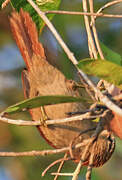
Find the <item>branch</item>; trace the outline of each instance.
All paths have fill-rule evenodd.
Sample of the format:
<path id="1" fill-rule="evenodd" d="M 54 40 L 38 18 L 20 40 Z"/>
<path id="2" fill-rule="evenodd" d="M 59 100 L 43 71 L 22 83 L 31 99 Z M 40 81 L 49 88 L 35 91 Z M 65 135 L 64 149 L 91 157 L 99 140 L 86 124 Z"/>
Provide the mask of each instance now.
<path id="1" fill-rule="evenodd" d="M 73 173 L 60 173 L 54 172 L 50 174 L 52 175 L 56 176 L 54 175 L 63 176 L 73 176 Z"/>
<path id="2" fill-rule="evenodd" d="M 45 156 L 47 155 L 61 153 L 66 152 L 70 150 L 70 147 L 65 147 L 65 148 L 50 150 L 38 151 L 32 150 L 34 151 L 19 152 L 0 152 L 0 157 L 14 157 L 29 156 L 27 157 L 32 156 Z M 89 140 L 85 140 L 85 141 L 74 146 L 75 150 L 76 149 L 87 144 Z"/>
<path id="3" fill-rule="evenodd" d="M 98 14 L 102 12 L 104 9 L 116 4 L 122 2 L 122 0 L 114 0 L 114 1 L 106 3 L 105 5 L 100 8 L 97 12 Z M 97 16 L 93 17 L 96 19 Z M 114 15 L 117 17 L 119 15 Z M 114 18 L 113 16 L 112 18 Z"/>
<path id="4" fill-rule="evenodd" d="M 112 18 L 122 18 L 122 15 L 110 14 L 99 13 L 97 12 L 98 13 L 85 12 L 71 11 L 65 11 L 61 10 L 55 11 L 57 10 L 54 10 L 50 11 L 45 11 L 45 14 L 55 14 L 70 15 L 84 15 L 97 17 Z"/>
<path id="5" fill-rule="evenodd" d="M 91 180 L 91 175 L 93 166 L 94 158 L 94 148 L 92 148 L 91 156 L 90 157 L 89 164 L 87 168 L 86 176 L 86 180 Z"/>
<path id="6" fill-rule="evenodd" d="M 31 121 L 19 120 L 15 120 L 4 117 L 0 115 L 0 121 L 5 123 L 17 125 L 22 126 L 36 126 L 41 125 L 41 122 L 39 121 Z"/>
<path id="7" fill-rule="evenodd" d="M 115 104 L 105 95 L 101 93 L 101 92 L 87 76 L 83 71 L 78 69 L 76 65 L 78 64 L 78 62 L 74 55 L 73 54 L 66 45 L 60 36 L 57 32 L 56 30 L 50 21 L 49 21 L 44 12 L 41 11 L 32 0 L 27 0 L 32 6 L 43 20 L 46 24 L 57 40 L 67 55 L 68 57 L 76 67 L 80 75 L 88 84 L 94 91 L 97 95 L 101 101 L 102 102 L 110 109 L 115 112 L 121 116 L 122 116 L 122 109 L 120 108 Z"/>
<path id="8" fill-rule="evenodd" d="M 86 29 L 88 40 L 89 53 L 92 59 L 93 58 L 97 59 L 97 53 L 96 48 L 94 42 L 93 35 L 92 37 L 92 32 L 90 27 L 89 18 L 85 15 L 84 14 L 84 18 Z M 87 12 L 87 8 L 88 10 L 87 5 L 87 1 L 85 0 L 83 0 L 82 4 L 83 2 L 83 8 L 84 12 Z"/>
<path id="9" fill-rule="evenodd" d="M 52 167 L 58 163 L 59 163 L 70 160 L 72 159 L 68 157 L 65 158 L 62 158 L 57 160 L 52 163 L 42 172 L 42 176 L 45 176 L 46 172 Z"/>
<path id="10" fill-rule="evenodd" d="M 27 0 L 35 10 L 42 19 L 46 24 L 50 30 L 53 34 L 54 36 L 57 40 L 61 46 L 62 47 L 69 58 L 73 63 L 74 64 L 76 65 L 77 63 L 77 61 L 73 54 L 66 45 L 60 36 L 57 32 L 53 25 L 52 24 L 47 17 L 46 18 L 45 12 L 41 11 L 35 3 L 31 0 Z"/>
<path id="11" fill-rule="evenodd" d="M 58 168 L 57 174 L 58 172 L 59 174 L 64 164 L 65 160 L 62 160 Z M 69 153 L 65 153 L 64 158 L 64 159 L 67 158 L 68 154 Z M 55 176 L 54 180 L 57 180 L 58 178 L 58 174 L 56 175 Z"/>
<path id="12" fill-rule="evenodd" d="M 80 160 L 78 164 L 76 169 L 75 170 L 73 174 L 73 176 L 72 180 L 77 180 L 78 178 L 78 176 L 80 172 L 82 165 L 82 160 Z"/>
<path id="13" fill-rule="evenodd" d="M 82 114 L 78 116 L 75 116 L 62 119 L 50 120 L 45 120 L 46 125 L 56 124 L 68 122 L 75 121 L 79 121 L 92 119 L 96 119 L 98 117 L 103 117 L 103 114 L 99 115 L 97 115 L 91 116 L 89 112 Z M 31 121 L 19 120 L 15 120 L 4 117 L 2 116 L 4 115 L 0 115 L 0 121 L 5 123 L 17 125 L 22 126 L 33 126 L 44 125 L 40 122 L 42 121 Z"/>
<path id="14" fill-rule="evenodd" d="M 104 59 L 104 54 L 103 56 L 102 50 L 99 43 L 97 32 L 95 25 L 95 17 L 93 16 L 91 16 L 92 28 L 94 36 L 94 38 L 96 45 L 97 49 L 101 59 Z M 94 4 L 93 0 L 89 0 L 90 12 L 93 13 L 94 13 Z"/>
<path id="15" fill-rule="evenodd" d="M 107 3 L 98 10 L 97 13 L 101 13 L 104 9 L 116 4 L 120 3 L 121 1 L 122 3 L 122 0 L 115 0 Z"/>

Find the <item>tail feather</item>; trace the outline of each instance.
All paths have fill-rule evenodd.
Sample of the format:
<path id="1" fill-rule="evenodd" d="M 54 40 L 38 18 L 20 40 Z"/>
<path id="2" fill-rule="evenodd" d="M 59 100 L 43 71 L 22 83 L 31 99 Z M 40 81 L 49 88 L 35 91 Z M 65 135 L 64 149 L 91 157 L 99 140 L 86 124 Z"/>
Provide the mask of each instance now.
<path id="1" fill-rule="evenodd" d="M 17 12 L 13 12 L 11 18 L 10 16 L 10 21 L 11 29 L 13 33 L 13 34 L 22 56 L 26 64 L 27 69 L 30 70 L 30 68 L 33 62 L 32 63 L 32 58 L 34 54 L 39 55 L 43 58 L 45 58 L 44 50 L 41 44 L 38 39 L 38 34 L 36 28 L 36 26 L 32 20 L 32 18 L 30 18 L 28 13 L 23 11 L 21 8 L 19 15 Z"/>

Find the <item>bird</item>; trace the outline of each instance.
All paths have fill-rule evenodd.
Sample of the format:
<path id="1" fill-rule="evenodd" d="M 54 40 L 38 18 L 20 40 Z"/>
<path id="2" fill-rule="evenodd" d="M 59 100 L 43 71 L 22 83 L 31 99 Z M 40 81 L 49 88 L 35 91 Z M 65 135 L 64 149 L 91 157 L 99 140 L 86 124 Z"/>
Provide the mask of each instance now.
<path id="1" fill-rule="evenodd" d="M 21 9 L 19 13 L 14 11 L 10 18 L 10 24 L 11 28 L 14 38 L 22 56 L 26 66 L 22 73 L 22 81 L 24 93 L 25 98 L 32 98 L 37 96 L 54 95 L 65 95 L 77 97 L 81 97 L 78 88 L 74 88 L 75 84 L 75 80 L 67 79 L 62 72 L 53 65 L 47 59 L 43 45 L 39 42 L 37 29 L 35 24 L 29 14 Z M 61 119 L 66 118 L 69 112 L 76 112 L 81 110 L 84 111 L 87 107 L 82 103 L 67 103 L 63 104 L 49 105 L 32 109 L 29 110 L 33 121 L 43 121 L 43 125 L 37 127 L 42 137 L 46 140 L 48 144 L 54 148 L 61 148 L 76 144 L 83 142 L 86 142 L 91 139 L 93 133 L 97 125 L 97 123 L 91 120 L 85 119 L 81 121 L 78 120 L 74 121 L 56 124 L 48 125 L 45 124 L 45 120 L 56 119 Z M 85 159 L 84 165 L 88 165 L 91 152 L 94 146 L 94 158 L 93 166 L 96 167 L 103 165 L 111 156 L 113 152 L 115 147 L 115 143 L 114 136 L 105 128 L 99 135 L 95 143 L 91 143 L 90 147 Z M 85 145 L 73 150 L 72 148 L 73 158 L 77 163 L 82 157 L 82 155 L 86 146 Z M 80 133 L 86 131 L 86 133 Z"/>

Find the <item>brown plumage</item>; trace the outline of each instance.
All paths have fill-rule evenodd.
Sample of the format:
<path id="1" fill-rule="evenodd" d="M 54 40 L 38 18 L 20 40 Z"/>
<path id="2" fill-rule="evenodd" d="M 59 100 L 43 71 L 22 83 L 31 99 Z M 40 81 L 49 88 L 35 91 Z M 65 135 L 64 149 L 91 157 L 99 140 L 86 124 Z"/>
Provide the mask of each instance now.
<path id="1" fill-rule="evenodd" d="M 27 12 L 23 12 L 22 9 L 19 14 L 15 12 L 11 15 L 10 22 L 12 31 L 17 44 L 20 50 L 22 56 L 26 64 L 27 70 L 24 70 L 22 74 L 22 80 L 23 84 L 24 94 L 26 98 L 31 98 L 40 95 L 61 95 L 80 96 L 78 90 L 73 88 L 74 82 L 71 80 L 67 80 L 64 75 L 47 61 L 45 55 L 44 50 L 41 44 L 38 40 L 38 36 L 35 24 L 34 23 Z M 38 128 L 41 134 L 50 145 L 56 148 L 60 148 L 69 146 L 72 142 L 78 135 L 81 131 L 83 131 L 92 127 L 96 127 L 96 123 L 90 120 L 85 120 L 81 121 L 69 122 L 66 123 L 50 125 L 51 126 L 39 126 Z M 107 130 L 107 133 L 101 133 L 94 145 L 95 152 L 94 166 L 99 166 L 105 162 L 109 159 L 114 149 L 113 145 L 114 143 L 113 137 Z M 57 119 L 66 117 L 66 113 L 71 112 L 83 110 L 86 108 L 82 103 L 67 103 L 63 104 L 45 106 L 44 109 L 46 116 L 50 119 Z M 42 113 L 41 108 L 36 108 L 30 110 L 31 115 L 33 120 L 36 121 L 42 119 Z M 84 141 L 90 139 L 91 135 L 92 135 L 93 131 L 88 131 L 90 132 L 84 134 L 76 139 L 75 143 L 83 142 Z M 78 162 L 81 157 L 85 146 L 73 151 L 74 157 Z M 88 164 L 89 159 L 91 150 L 93 146 L 91 146 L 86 158 L 86 162 L 84 164 Z M 112 149 L 108 148 L 112 146 Z"/>

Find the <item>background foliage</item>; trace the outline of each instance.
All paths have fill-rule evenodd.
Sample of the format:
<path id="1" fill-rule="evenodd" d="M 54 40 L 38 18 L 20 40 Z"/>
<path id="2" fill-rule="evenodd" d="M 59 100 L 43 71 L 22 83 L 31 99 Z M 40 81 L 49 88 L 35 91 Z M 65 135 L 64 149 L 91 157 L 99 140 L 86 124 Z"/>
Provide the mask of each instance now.
<path id="1" fill-rule="evenodd" d="M 10 105 L 15 103 L 24 99 L 21 84 L 21 72 L 24 66 L 23 61 L 15 44 L 12 38 L 7 17 L 11 12 L 11 8 L 7 6 L 7 8 L 0 12 L 0 83 L 0 110 L 2 110 Z M 9 158 L 0 158 L 0 180 L 31 180 L 35 179 L 37 180 L 41 179 L 41 173 L 47 166 L 50 163 L 57 159 L 57 156 L 53 155 L 45 157 L 41 157 Z M 44 140 L 40 136 L 36 128 L 34 127 L 19 127 L 11 125 L 0 123 L 0 151 L 16 151 L 37 150 L 46 149 L 50 148 Z M 53 20 L 53 23 L 56 27 L 58 31 L 75 55 L 79 60 L 84 58 L 89 57 L 88 52 L 87 41 L 86 34 L 84 26 L 83 17 L 79 16 L 61 15 L 56 15 Z M 99 38 L 105 45 L 118 53 L 122 56 L 122 19 L 99 18 L 97 21 L 97 29 L 99 33 Z M 103 167 L 98 169 L 94 169 L 93 174 L 93 180 L 116 180 L 121 180 L 122 174 L 122 142 L 119 140 L 117 140 L 117 147 L 114 154 L 109 162 L 106 163 Z M 52 35 L 46 27 L 45 27 L 42 32 L 40 39 L 43 43 L 45 47 L 48 54 L 48 58 L 52 59 L 53 63 L 57 63 L 58 68 L 64 72 L 66 76 L 70 78 L 71 74 L 66 71 L 67 67 L 70 63 Z M 61 4 L 60 9 L 68 10 L 81 11 L 81 0 L 77 0 L 73 1 L 69 0 L 62 0 Z M 118 14 L 122 12 L 122 3 L 105 10 L 106 13 L 114 13 Z M 75 166 L 71 161 L 65 165 L 63 172 L 70 172 L 74 171 Z M 25 113 L 20 113 L 16 115 L 12 115 L 12 118 L 30 119 L 29 114 Z M 95 6 L 96 10 L 107 2 L 107 0 L 95 0 Z M 81 172 L 83 175 L 82 179 L 84 179 L 85 167 Z M 53 178 L 47 175 L 43 179 L 51 179 Z M 51 171 L 56 171 L 55 166 Z M 62 179 L 69 179 L 63 177 Z"/>

